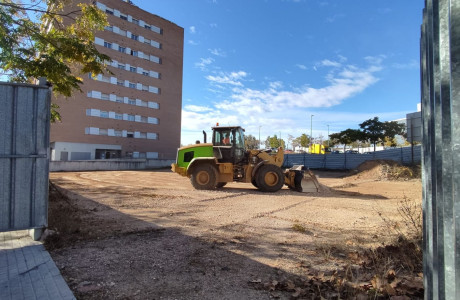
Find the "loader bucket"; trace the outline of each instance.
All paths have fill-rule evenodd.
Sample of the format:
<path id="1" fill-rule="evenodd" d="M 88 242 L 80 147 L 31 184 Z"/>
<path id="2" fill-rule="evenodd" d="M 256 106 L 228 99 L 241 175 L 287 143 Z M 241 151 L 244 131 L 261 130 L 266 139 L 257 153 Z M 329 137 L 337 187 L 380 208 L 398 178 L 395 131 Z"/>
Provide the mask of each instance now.
<path id="1" fill-rule="evenodd" d="M 321 187 L 315 175 L 307 168 L 302 165 L 296 165 L 291 168 L 287 170 L 285 174 L 286 178 L 285 182 L 288 187 L 293 190 L 300 192 L 307 193 L 316 193 L 321 191 Z"/>

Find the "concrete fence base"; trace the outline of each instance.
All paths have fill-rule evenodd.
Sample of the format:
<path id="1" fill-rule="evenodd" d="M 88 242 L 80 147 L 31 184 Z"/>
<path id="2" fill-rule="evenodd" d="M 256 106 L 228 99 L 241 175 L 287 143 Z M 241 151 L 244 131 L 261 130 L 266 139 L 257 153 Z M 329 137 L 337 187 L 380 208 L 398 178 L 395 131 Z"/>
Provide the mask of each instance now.
<path id="1" fill-rule="evenodd" d="M 173 160 L 151 159 L 116 159 L 112 160 L 96 160 L 74 161 L 50 161 L 50 172 L 71 171 L 88 171 L 131 170 L 140 170 L 153 169 L 166 168 L 172 166 L 170 165 L 176 161 Z"/>

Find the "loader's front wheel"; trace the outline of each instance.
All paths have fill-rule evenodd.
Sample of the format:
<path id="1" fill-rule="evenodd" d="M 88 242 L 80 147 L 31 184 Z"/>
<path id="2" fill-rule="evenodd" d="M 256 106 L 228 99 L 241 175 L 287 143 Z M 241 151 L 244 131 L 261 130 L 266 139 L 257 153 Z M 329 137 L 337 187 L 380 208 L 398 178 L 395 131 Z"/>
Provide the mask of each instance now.
<path id="1" fill-rule="evenodd" d="M 275 192 L 279 190 L 283 187 L 284 183 L 284 176 L 282 171 L 280 167 L 271 164 L 267 164 L 260 167 L 256 175 L 256 182 L 257 186 L 261 191 L 266 192 Z"/>
<path id="2" fill-rule="evenodd" d="M 191 183 L 195 189 L 204 190 L 208 190 L 216 188 L 217 182 L 217 172 L 213 165 L 207 164 L 203 164 L 196 167 L 193 171 L 191 178 Z"/>
<path id="3" fill-rule="evenodd" d="M 228 183 L 226 182 L 218 182 L 216 186 L 217 189 L 218 187 L 218 189 L 223 187 Z"/>

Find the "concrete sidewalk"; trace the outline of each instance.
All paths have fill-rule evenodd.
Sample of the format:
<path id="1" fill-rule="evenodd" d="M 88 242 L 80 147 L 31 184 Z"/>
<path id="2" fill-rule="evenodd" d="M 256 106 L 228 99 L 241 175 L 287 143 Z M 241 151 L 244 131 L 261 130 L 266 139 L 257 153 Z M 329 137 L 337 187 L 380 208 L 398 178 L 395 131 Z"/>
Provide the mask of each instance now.
<path id="1" fill-rule="evenodd" d="M 61 275 L 56 265 L 44 247 L 41 242 L 34 241 L 28 234 L 27 230 L 22 231 L 4 232 L 0 232 L 0 299 L 58 299 L 75 299 L 74 295 Z"/>

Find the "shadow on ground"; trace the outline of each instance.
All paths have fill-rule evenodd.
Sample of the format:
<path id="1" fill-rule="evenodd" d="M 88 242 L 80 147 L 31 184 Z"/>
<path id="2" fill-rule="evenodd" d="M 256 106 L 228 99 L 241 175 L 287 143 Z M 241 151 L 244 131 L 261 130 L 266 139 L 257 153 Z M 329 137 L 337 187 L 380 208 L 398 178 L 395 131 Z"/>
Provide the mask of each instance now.
<path id="1" fill-rule="evenodd" d="M 78 299 L 267 299 L 271 298 L 286 299 L 344 299 L 360 296 L 372 296 L 376 299 L 390 295 L 398 295 L 396 283 L 401 285 L 402 279 L 394 280 L 387 284 L 388 278 L 381 278 L 382 282 L 373 284 L 371 274 L 363 284 L 358 282 L 361 263 L 369 261 L 356 253 L 348 268 L 325 273 L 318 270 L 308 262 L 300 261 L 296 273 L 286 271 L 254 260 L 239 254 L 235 250 L 235 243 L 241 243 L 246 252 L 256 248 L 259 254 L 268 257 L 272 255 L 269 248 L 265 254 L 261 248 L 248 241 L 239 240 L 236 234 L 233 240 L 215 239 L 211 236 L 201 237 L 193 237 L 185 234 L 178 228 L 161 226 L 154 222 L 146 222 L 118 211 L 111 207 L 59 188 L 59 181 L 50 188 L 49 228 L 60 233 L 47 237 L 46 246 L 64 277 Z M 404 289 L 413 298 L 422 297 L 419 286 L 415 285 L 408 288 L 405 284 Z M 226 192 L 238 194 L 247 193 L 260 193 L 256 190 L 228 188 Z M 127 189 L 113 187 L 108 189 L 109 193 L 130 193 Z M 335 256 L 350 254 L 328 249 L 331 260 Z M 392 292 L 383 292 L 391 283 L 395 282 Z M 91 193 L 99 193 L 96 188 Z"/>

